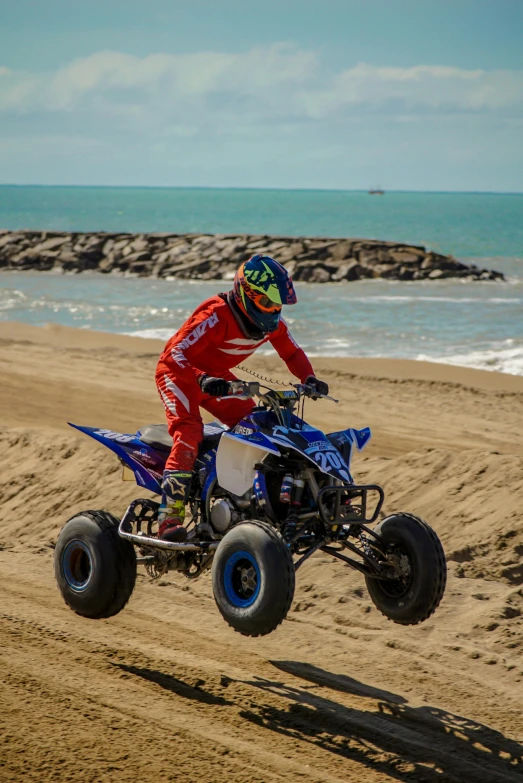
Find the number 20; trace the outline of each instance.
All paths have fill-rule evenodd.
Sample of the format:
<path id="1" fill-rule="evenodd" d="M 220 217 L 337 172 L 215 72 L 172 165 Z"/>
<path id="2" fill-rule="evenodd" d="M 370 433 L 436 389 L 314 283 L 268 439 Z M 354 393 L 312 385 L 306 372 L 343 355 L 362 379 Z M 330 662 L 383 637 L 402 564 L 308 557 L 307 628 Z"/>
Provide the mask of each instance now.
<path id="1" fill-rule="evenodd" d="M 315 461 L 319 463 L 321 470 L 326 471 L 331 467 L 338 470 L 344 467 L 343 462 L 341 458 L 336 452 L 332 451 L 319 451 L 314 455 Z"/>

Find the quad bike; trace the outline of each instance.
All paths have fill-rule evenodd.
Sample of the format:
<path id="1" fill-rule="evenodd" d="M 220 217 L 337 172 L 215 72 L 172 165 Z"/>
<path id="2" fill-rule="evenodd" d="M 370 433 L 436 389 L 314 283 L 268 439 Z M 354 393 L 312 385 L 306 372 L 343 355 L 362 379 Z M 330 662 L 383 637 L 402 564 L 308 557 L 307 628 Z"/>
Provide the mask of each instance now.
<path id="1" fill-rule="evenodd" d="M 370 429 L 347 429 L 325 434 L 303 420 L 304 399 L 321 397 L 314 388 L 300 383 L 286 390 L 275 390 L 256 382 L 232 381 L 229 385 L 229 396 L 240 399 L 257 398 L 258 406 L 234 428 L 228 429 L 217 423 L 206 425 L 187 500 L 191 513 L 186 542 L 176 543 L 157 539 L 158 502 L 148 498 L 133 500 L 120 521 L 105 511 L 87 511 L 74 515 L 60 532 L 55 551 L 55 574 L 62 597 L 75 612 L 89 618 L 107 618 L 120 612 L 131 596 L 135 584 L 137 564 L 142 564 L 153 579 L 173 570 L 193 579 L 212 567 L 212 588 L 219 611 L 230 626 L 247 637 L 269 634 L 284 620 L 293 601 L 296 571 L 317 551 L 331 555 L 363 574 L 372 602 L 389 620 L 406 625 L 417 624 L 432 615 L 442 599 L 446 582 L 446 558 L 438 537 L 428 524 L 409 513 L 396 513 L 378 520 L 384 501 L 384 490 L 376 484 L 356 485 L 350 471 L 352 451 L 363 449 L 371 436 Z M 108 430 L 72 425 L 114 451 L 124 466 L 124 472 L 140 486 L 159 495 L 163 470 L 173 442 L 165 425 L 149 425 L 130 435 Z"/>

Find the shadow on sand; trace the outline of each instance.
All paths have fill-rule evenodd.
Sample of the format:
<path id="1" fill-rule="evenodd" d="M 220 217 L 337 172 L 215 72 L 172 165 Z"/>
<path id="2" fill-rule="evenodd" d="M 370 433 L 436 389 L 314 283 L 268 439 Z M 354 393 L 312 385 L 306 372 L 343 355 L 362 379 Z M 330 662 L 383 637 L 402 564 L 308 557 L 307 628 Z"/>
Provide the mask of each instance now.
<path id="1" fill-rule="evenodd" d="M 240 713 L 246 720 L 353 761 L 405 783 L 510 783 L 523 782 L 523 745 L 482 724 L 434 707 L 409 707 L 401 696 L 366 685 L 348 676 L 335 674 L 309 664 L 292 661 L 270 661 L 276 668 L 312 684 L 300 687 L 293 687 L 281 682 L 256 678 L 247 684 L 289 700 L 289 706 L 283 709 L 263 704 Z M 358 709 L 318 694 L 319 687 L 369 699 L 368 708 Z"/>
<path id="2" fill-rule="evenodd" d="M 155 683 L 164 689 L 178 696 L 212 706 L 222 706 L 231 703 L 226 699 L 204 689 L 200 686 L 205 684 L 203 680 L 195 685 L 190 685 L 182 680 L 154 669 L 127 665 L 120 663 L 112 663 L 112 666 L 124 672 L 141 678 L 149 682 Z"/>

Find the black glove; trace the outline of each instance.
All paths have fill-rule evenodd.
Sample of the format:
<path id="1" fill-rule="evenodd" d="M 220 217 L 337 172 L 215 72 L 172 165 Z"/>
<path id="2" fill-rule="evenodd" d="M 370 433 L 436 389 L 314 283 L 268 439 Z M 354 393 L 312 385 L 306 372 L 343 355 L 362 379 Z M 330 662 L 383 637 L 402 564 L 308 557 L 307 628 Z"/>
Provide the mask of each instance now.
<path id="1" fill-rule="evenodd" d="M 200 386 L 203 392 L 211 396 L 218 397 L 222 397 L 227 395 L 229 390 L 229 382 L 221 378 L 212 377 L 205 375 L 200 377 Z"/>
<path id="2" fill-rule="evenodd" d="M 329 387 L 327 383 L 318 379 L 315 376 L 311 375 L 305 379 L 305 384 L 310 386 L 314 388 L 317 393 L 323 395 L 328 395 L 329 391 Z"/>

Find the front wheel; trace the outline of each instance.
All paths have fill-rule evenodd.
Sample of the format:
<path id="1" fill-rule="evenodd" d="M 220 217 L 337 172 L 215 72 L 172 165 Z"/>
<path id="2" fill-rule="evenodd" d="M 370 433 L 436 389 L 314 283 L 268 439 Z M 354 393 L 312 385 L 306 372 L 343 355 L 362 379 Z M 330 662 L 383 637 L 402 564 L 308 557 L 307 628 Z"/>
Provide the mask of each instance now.
<path id="1" fill-rule="evenodd" d="M 295 572 L 292 557 L 288 549 L 272 527 L 259 521 L 251 521 L 238 525 L 225 535 L 217 549 L 212 566 L 212 581 L 214 597 L 219 610 L 226 621 L 233 629 L 246 636 L 260 636 L 272 632 L 285 618 L 293 600 L 295 585 Z"/>
<path id="2" fill-rule="evenodd" d="M 117 614 L 125 606 L 133 591 L 136 578 L 136 554 L 132 544 L 118 535 L 119 520 L 105 511 L 86 511 L 76 515 L 67 522 L 59 535 L 56 545 L 54 559 L 56 580 L 62 596 L 71 609 L 82 616 L 94 619 L 107 618 Z"/>
<path id="3" fill-rule="evenodd" d="M 394 576 L 389 579 L 366 578 L 367 589 L 373 602 L 380 612 L 393 622 L 405 625 L 415 625 L 425 620 L 433 614 L 442 599 L 446 584 L 447 567 L 445 555 L 440 540 L 432 528 L 422 520 L 410 514 L 397 513 L 386 518 L 374 529 L 385 545 L 389 566 Z"/>

